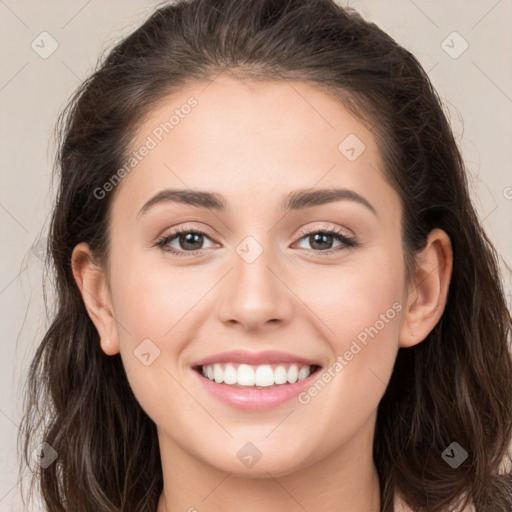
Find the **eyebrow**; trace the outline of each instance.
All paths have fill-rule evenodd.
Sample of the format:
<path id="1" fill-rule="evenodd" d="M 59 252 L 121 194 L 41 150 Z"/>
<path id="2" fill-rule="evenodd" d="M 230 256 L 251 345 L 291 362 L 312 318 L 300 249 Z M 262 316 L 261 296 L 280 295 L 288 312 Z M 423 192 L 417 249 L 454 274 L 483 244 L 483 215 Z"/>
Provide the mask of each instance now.
<path id="1" fill-rule="evenodd" d="M 354 191 L 346 189 L 334 188 L 328 188 L 324 189 L 301 189 L 290 192 L 282 201 L 280 207 L 280 211 L 300 210 L 316 206 L 343 200 L 355 202 L 364 206 L 368 209 L 376 216 L 378 216 L 377 212 L 370 202 L 362 196 Z M 209 209 L 221 212 L 228 210 L 228 204 L 226 200 L 222 195 L 213 192 L 188 189 L 166 189 L 159 192 L 149 199 L 141 208 L 137 216 L 141 216 L 157 204 L 175 202 L 205 209 Z"/>

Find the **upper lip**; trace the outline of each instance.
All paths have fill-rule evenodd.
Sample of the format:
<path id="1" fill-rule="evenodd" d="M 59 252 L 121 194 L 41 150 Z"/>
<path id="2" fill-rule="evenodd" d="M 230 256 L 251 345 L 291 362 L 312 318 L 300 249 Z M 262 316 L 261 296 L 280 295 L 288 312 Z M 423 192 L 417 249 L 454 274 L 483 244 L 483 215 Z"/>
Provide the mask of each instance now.
<path id="1" fill-rule="evenodd" d="M 265 351 L 257 353 L 239 350 L 233 350 L 212 355 L 199 360 L 192 364 L 193 367 L 198 366 L 210 365 L 216 363 L 231 362 L 255 365 L 269 363 L 267 364 L 280 363 L 297 363 L 305 365 L 316 365 L 320 366 L 319 362 L 313 360 L 289 353 L 277 351 Z"/>

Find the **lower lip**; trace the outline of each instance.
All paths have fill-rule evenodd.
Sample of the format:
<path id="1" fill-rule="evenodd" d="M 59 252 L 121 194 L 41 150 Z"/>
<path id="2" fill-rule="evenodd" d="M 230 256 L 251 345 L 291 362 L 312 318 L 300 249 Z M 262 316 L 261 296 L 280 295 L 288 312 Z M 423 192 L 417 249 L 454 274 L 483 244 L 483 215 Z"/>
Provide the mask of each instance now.
<path id="1" fill-rule="evenodd" d="M 197 376 L 206 390 L 216 398 L 223 402 L 240 409 L 257 411 L 264 410 L 276 407 L 295 397 L 309 387 L 314 379 L 317 377 L 318 370 L 311 374 L 306 378 L 293 384 L 285 384 L 278 387 L 267 389 L 260 389 L 240 388 L 213 381 L 203 376 L 197 370 L 192 370 Z"/>

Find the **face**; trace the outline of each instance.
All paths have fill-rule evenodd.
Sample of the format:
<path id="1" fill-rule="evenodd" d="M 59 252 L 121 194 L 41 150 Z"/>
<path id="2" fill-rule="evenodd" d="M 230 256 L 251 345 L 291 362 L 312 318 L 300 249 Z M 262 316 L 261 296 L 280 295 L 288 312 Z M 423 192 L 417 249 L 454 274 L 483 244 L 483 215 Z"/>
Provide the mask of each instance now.
<path id="1" fill-rule="evenodd" d="M 204 83 L 192 84 L 165 100 L 145 118 L 129 151 L 138 160 L 118 185 L 112 207 L 108 281 L 109 303 L 116 321 L 104 350 L 111 355 L 119 350 L 136 398 L 157 426 L 162 449 L 170 453 L 186 453 L 198 461 L 221 470 L 250 476 L 285 475 L 340 452 L 352 457 L 359 449 L 371 449 L 377 407 L 391 374 L 399 346 L 399 335 L 407 297 L 401 235 L 401 210 L 399 196 L 382 175 L 383 166 L 373 134 L 336 99 L 302 82 L 253 83 L 220 77 L 206 88 Z M 195 197 L 191 192 L 214 194 Z M 251 457 L 262 457 L 251 466 Z"/>

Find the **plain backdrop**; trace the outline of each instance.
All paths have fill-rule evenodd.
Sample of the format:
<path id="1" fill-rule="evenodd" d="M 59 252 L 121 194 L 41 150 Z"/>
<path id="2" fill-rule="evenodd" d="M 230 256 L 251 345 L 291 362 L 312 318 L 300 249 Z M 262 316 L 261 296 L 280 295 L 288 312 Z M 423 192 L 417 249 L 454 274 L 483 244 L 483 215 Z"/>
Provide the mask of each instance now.
<path id="1" fill-rule="evenodd" d="M 55 151 L 50 138 L 58 114 L 72 93 L 93 69 L 100 54 L 138 26 L 157 5 L 156 1 L 128 0 L 54 0 L 42 2 L 23 0 L 0 0 L 0 120 L 1 155 L 0 160 L 0 227 L 1 231 L 0 296 L 1 331 L 0 354 L 0 512 L 25 510 L 19 496 L 17 436 L 26 371 L 48 323 L 43 302 L 41 252 L 54 192 L 50 187 L 51 168 Z M 420 60 L 442 98 L 467 164 L 474 203 L 491 239 L 499 252 L 504 281 L 510 305 L 512 256 L 512 174 L 510 164 L 512 141 L 512 0 L 353 0 L 348 3 L 386 31 Z"/>

